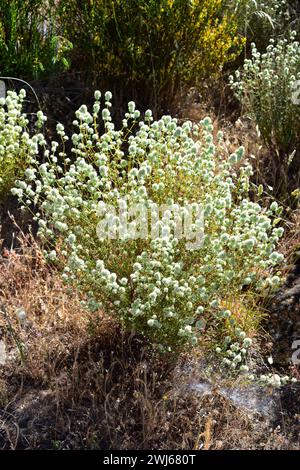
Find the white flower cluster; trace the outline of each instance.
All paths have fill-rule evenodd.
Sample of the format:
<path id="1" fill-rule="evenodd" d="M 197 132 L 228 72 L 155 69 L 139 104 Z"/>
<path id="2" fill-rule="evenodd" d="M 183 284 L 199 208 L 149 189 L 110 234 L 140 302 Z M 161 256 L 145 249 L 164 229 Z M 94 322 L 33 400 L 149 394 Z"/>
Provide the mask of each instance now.
<path id="1" fill-rule="evenodd" d="M 249 187 L 252 170 L 241 146 L 232 154 L 228 153 L 221 133 L 214 139 L 211 118 L 206 118 L 197 125 L 189 122 L 179 125 L 178 120 L 166 115 L 155 122 L 149 109 L 142 119 L 134 103 L 130 102 L 120 130 L 116 130 L 110 114 L 111 92 L 104 95 L 104 107 L 101 106 L 101 93 L 96 91 L 92 114 L 83 104 L 77 112 L 74 125 L 78 130 L 71 136 L 73 158 L 68 158 L 57 142 L 52 142 L 45 152 L 45 164 L 33 157 L 23 180 L 17 182 L 15 190 L 23 201 L 32 200 L 40 207 L 36 217 L 39 224 L 39 235 L 47 244 L 47 255 L 50 260 L 63 266 L 63 276 L 66 282 L 84 292 L 86 305 L 92 310 L 103 308 L 115 311 L 125 326 L 149 337 L 152 342 L 168 350 L 186 343 L 195 344 L 203 331 L 198 325 L 204 320 L 213 328 L 224 328 L 231 313 L 218 306 L 227 296 L 277 286 L 280 279 L 273 269 L 283 258 L 275 249 L 283 230 L 275 226 L 272 219 L 281 209 L 276 205 L 266 209 L 249 199 Z M 99 209 L 105 205 L 116 206 L 121 199 L 131 204 L 165 204 L 183 207 L 187 204 L 201 204 L 204 211 L 204 238 L 202 247 L 192 252 L 186 249 L 185 241 L 175 237 L 166 218 L 159 221 L 160 229 L 154 237 L 146 239 L 108 238 L 98 239 L 96 231 L 99 220 Z M 63 144 L 67 136 L 60 124 L 57 129 Z"/>
<path id="2" fill-rule="evenodd" d="M 3 193 L 10 189 L 16 177 L 20 176 L 29 163 L 31 162 L 31 158 L 38 156 L 40 146 L 45 145 L 45 140 L 43 134 L 37 133 L 30 137 L 27 127 L 29 122 L 26 116 L 22 111 L 22 104 L 26 95 L 25 90 L 20 90 L 19 94 L 13 91 L 8 90 L 6 98 L 0 98 L 0 193 Z M 37 115 L 37 126 L 40 126 L 43 121 L 44 117 L 41 111 Z M 32 169 L 28 169 L 28 175 L 34 179 L 34 174 Z M 19 188 L 14 190 L 15 194 L 20 196 L 22 194 Z"/>
<path id="3" fill-rule="evenodd" d="M 267 373 L 269 374 L 264 374 L 259 376 L 258 379 L 260 384 L 264 386 L 267 386 L 274 387 L 278 388 L 287 384 L 288 383 L 297 383 L 298 381 L 295 377 L 291 377 L 286 375 L 284 376 L 280 376 L 279 374 L 273 373 Z"/>
<path id="4" fill-rule="evenodd" d="M 244 331 L 240 328 L 236 327 L 234 331 L 234 339 L 230 336 L 225 336 L 223 348 L 219 347 L 215 348 L 218 355 L 221 355 L 224 366 L 229 367 L 233 370 L 238 370 L 241 372 L 249 372 L 249 367 L 245 364 L 247 356 L 248 351 L 252 344 L 252 339 L 248 337 Z"/>
<path id="5" fill-rule="evenodd" d="M 219 357 L 222 365 L 224 367 L 226 372 L 230 371 L 230 373 L 242 373 L 247 380 L 251 381 L 263 386 L 273 387 L 278 388 L 287 384 L 288 383 L 296 383 L 298 382 L 296 378 L 286 375 L 283 376 L 276 373 L 258 374 L 253 374 L 247 362 L 248 362 L 249 352 L 253 342 L 251 338 L 247 337 L 246 332 L 238 327 L 232 328 L 231 336 L 226 336 L 223 343 L 222 347 L 218 346 L 214 349 Z M 273 360 L 272 357 L 268 359 L 269 364 L 273 364 Z M 230 312 L 227 310 L 227 316 L 230 317 Z"/>
<path id="6" fill-rule="evenodd" d="M 249 114 L 256 122 L 263 137 L 268 144 L 276 145 L 278 149 L 287 153 L 291 152 L 299 141 L 300 97 L 300 44 L 295 40 L 296 32 L 292 32 L 290 40 L 280 39 L 276 42 L 272 38 L 265 53 L 260 53 L 253 42 L 252 46 L 252 58 L 245 60 L 242 71 L 235 71 L 235 78 L 231 75 L 230 80 L 231 86 Z"/>

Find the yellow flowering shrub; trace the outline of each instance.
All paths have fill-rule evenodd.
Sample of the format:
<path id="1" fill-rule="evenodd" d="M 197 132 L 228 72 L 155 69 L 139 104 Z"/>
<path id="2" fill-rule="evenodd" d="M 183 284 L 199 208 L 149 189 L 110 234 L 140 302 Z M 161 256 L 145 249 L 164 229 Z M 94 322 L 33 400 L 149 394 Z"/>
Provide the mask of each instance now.
<path id="1" fill-rule="evenodd" d="M 226 8 L 227 0 L 84 0 L 64 0 L 60 5 L 61 15 L 66 29 L 65 34 L 73 43 L 76 55 L 80 60 L 78 65 L 91 71 L 96 82 L 100 79 L 119 81 L 134 85 L 137 90 L 141 89 L 146 102 L 156 106 L 158 99 L 166 101 L 186 85 L 197 85 L 206 77 L 219 73 L 225 63 L 233 59 L 240 51 L 243 44 L 243 38 L 237 34 L 237 21 L 232 10 Z"/>

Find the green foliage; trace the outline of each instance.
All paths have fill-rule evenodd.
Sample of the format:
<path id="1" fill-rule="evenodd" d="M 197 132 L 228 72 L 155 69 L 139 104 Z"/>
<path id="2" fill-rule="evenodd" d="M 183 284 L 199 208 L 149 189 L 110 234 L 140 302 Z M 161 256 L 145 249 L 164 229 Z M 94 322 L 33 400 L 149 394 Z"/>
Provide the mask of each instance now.
<path id="1" fill-rule="evenodd" d="M 234 59 L 241 49 L 244 40 L 237 33 L 237 17 L 226 7 L 226 0 L 60 0 L 0 0 L 0 75 L 35 78 L 70 67 L 70 51 L 73 46 L 72 61 L 74 70 L 81 71 L 90 81 L 114 84 L 117 88 L 121 83 L 123 92 L 130 86 L 142 100 L 143 104 L 152 104 L 158 111 L 161 104 L 166 109 L 175 96 L 183 93 L 188 85 L 202 85 L 203 79 L 218 76 L 224 64 Z"/>
<path id="2" fill-rule="evenodd" d="M 257 125 L 262 137 L 271 150 L 273 159 L 272 164 L 273 183 L 276 195 L 283 197 L 287 197 L 289 191 L 294 188 L 290 186 L 291 182 L 295 187 L 299 186 L 299 169 L 300 127 L 300 105 L 299 101 L 300 85 L 300 45 L 297 41 L 293 41 L 294 33 L 291 40 L 284 39 L 277 42 L 271 40 L 266 52 L 262 54 L 258 52 L 256 46 L 252 43 L 252 59 L 246 59 L 242 70 L 235 73 L 235 80 L 231 76 L 231 83 L 245 110 Z"/>
<path id="3" fill-rule="evenodd" d="M 32 77 L 37 78 L 46 73 L 50 73 L 54 71 L 66 69 L 69 65 L 67 54 L 72 46 L 70 42 L 60 35 L 59 26 L 56 10 L 55 0 L 46 1 L 44 0 L 0 0 L 0 76 Z"/>
<path id="4" fill-rule="evenodd" d="M 259 51 L 264 51 L 268 45 L 270 39 L 282 35 L 291 30 L 289 29 L 293 16 L 289 8 L 288 1 L 286 0 L 238 0 L 233 3 L 233 7 L 236 18 L 238 19 L 240 32 L 246 37 L 249 44 L 254 40 Z"/>
<path id="5" fill-rule="evenodd" d="M 187 84 L 200 85 L 203 79 L 219 73 L 225 63 L 231 60 L 240 49 L 242 41 L 237 35 L 236 17 L 224 9 L 225 0 L 104 0 L 65 0 L 60 3 L 60 13 L 64 27 L 64 33 L 74 45 L 74 59 L 78 68 L 83 67 L 91 73 L 96 81 L 104 78 L 107 83 L 122 83 L 122 88 L 130 82 L 145 98 L 145 102 L 156 107 L 159 100 L 167 102 Z"/>

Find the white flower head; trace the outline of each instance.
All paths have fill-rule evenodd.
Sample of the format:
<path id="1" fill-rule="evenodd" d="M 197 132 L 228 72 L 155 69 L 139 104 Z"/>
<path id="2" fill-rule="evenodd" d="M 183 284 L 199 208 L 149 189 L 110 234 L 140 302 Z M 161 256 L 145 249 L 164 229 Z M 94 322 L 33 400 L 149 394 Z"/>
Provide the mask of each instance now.
<path id="1" fill-rule="evenodd" d="M 17 308 L 16 313 L 17 317 L 20 322 L 23 323 L 26 321 L 27 315 L 27 314 L 24 308 L 22 307 L 18 309 Z"/>

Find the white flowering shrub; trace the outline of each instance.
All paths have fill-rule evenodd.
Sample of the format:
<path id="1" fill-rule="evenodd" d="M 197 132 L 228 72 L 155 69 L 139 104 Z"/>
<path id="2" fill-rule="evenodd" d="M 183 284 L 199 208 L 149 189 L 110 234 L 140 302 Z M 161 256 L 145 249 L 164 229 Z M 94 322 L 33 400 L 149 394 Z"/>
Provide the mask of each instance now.
<path id="1" fill-rule="evenodd" d="M 64 152 L 64 142 L 68 138 L 61 123 L 56 127 L 61 143 L 53 142 L 45 151 L 43 164 L 33 156 L 24 179 L 18 181 L 13 191 L 26 204 L 32 203 L 40 208 L 36 216 L 39 226 L 39 235 L 44 244 L 47 258 L 61 268 L 65 282 L 82 293 L 86 307 L 92 311 L 104 309 L 117 315 L 124 327 L 144 335 L 161 348 L 168 350 L 187 344 L 194 344 L 206 333 L 226 336 L 228 329 L 243 326 L 243 314 L 227 310 L 226 298 L 236 296 L 247 299 L 247 292 L 256 292 L 277 286 L 280 280 L 273 269 L 283 258 L 276 250 L 276 245 L 283 232 L 273 221 L 273 216 L 281 210 L 275 202 L 268 209 L 249 199 L 249 179 L 253 171 L 244 156 L 242 146 L 229 156 L 220 131 L 215 138 L 211 121 L 208 117 L 196 125 L 189 122 L 179 125 L 177 120 L 167 115 L 154 122 L 150 110 L 142 118 L 134 103 L 130 102 L 120 130 L 115 129 L 110 113 L 111 93 L 106 92 L 104 105 L 101 110 L 100 91 L 95 91 L 95 103 L 91 113 L 84 104 L 76 113 L 74 124 L 76 131 L 72 136 L 72 159 Z M 145 206 L 151 210 L 157 203 L 184 212 L 187 205 L 204 208 L 204 235 L 201 246 L 191 250 L 185 239 L 176 238 L 174 229 L 175 221 L 170 210 L 154 223 L 154 235 L 140 238 L 136 222 L 126 211 L 126 203 Z M 104 237 L 99 234 L 99 219 L 103 220 L 105 206 L 117 207 L 121 202 L 130 222 L 121 236 Z M 114 215 L 114 227 L 120 227 L 121 219 Z M 147 224 L 147 220 L 142 220 L 142 230 Z M 105 130 L 100 132 L 100 120 Z"/>
<path id="2" fill-rule="evenodd" d="M 245 60 L 242 70 L 235 71 L 235 77 L 231 76 L 230 81 L 232 87 L 248 115 L 255 121 L 264 140 L 270 148 L 272 153 L 272 169 L 274 189 L 280 195 L 286 195 L 292 180 L 295 186 L 299 185 L 299 155 L 294 155 L 300 143 L 300 43 L 293 40 L 295 33 L 293 33 L 290 41 L 283 39 L 276 42 L 271 40 L 266 52 L 262 54 L 257 50 L 256 46 L 252 43 L 252 58 Z"/>
<path id="3" fill-rule="evenodd" d="M 7 98 L 0 98 L 0 198 L 7 195 L 15 182 L 16 178 L 20 177 L 27 167 L 32 157 L 38 155 L 40 146 L 44 144 L 44 136 L 38 132 L 34 135 L 29 136 L 28 127 L 29 122 L 26 116 L 22 111 L 22 107 L 23 101 L 26 95 L 25 91 L 21 90 L 18 95 L 15 91 L 7 91 Z M 37 129 L 41 127 L 43 120 L 42 113 L 38 113 L 36 123 Z"/>

